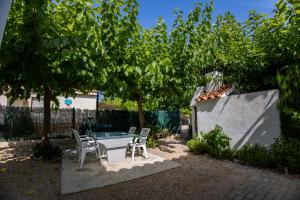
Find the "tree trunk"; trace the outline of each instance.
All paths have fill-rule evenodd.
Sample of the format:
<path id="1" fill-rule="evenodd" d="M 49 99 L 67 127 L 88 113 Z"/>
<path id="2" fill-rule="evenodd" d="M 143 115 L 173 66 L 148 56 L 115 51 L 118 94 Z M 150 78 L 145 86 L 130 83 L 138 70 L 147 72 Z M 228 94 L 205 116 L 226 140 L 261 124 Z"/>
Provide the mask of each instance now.
<path id="1" fill-rule="evenodd" d="M 143 97 L 140 95 L 139 94 L 137 101 L 138 106 L 138 110 L 139 120 L 140 128 L 143 128 L 145 119 L 144 119 L 143 104 Z"/>
<path id="2" fill-rule="evenodd" d="M 44 145 L 48 146 L 50 144 L 48 135 L 50 134 L 50 130 L 51 116 L 51 108 L 50 110 L 51 104 L 51 91 L 48 89 L 45 90 L 44 99 L 44 112 L 43 129 L 43 134 L 44 138 L 43 141 Z"/>

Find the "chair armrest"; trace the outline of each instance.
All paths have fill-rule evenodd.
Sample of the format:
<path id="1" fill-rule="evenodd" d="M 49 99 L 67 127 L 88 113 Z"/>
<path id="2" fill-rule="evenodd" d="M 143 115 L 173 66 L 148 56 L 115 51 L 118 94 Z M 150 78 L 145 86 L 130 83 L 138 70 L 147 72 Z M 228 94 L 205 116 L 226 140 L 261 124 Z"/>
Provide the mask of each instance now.
<path id="1" fill-rule="evenodd" d="M 86 142 L 82 143 L 82 147 L 84 148 L 89 147 L 95 147 L 96 146 L 95 142 L 94 142 L 88 141 L 90 142 Z"/>
<path id="2" fill-rule="evenodd" d="M 84 137 L 80 138 L 81 141 L 85 141 L 92 140 L 94 141 L 94 138 L 89 136 Z"/>

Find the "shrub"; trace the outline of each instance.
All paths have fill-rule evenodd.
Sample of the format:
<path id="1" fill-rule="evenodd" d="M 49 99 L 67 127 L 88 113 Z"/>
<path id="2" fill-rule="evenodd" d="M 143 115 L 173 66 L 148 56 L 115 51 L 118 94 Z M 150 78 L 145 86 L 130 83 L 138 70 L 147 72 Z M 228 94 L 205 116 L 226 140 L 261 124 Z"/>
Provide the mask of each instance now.
<path id="1" fill-rule="evenodd" d="M 280 168 L 287 167 L 291 173 L 300 173 L 300 140 L 288 138 L 281 137 L 277 139 L 276 139 L 275 143 L 272 144 L 269 153 L 269 161 L 271 166 L 273 167 Z"/>
<path id="2" fill-rule="evenodd" d="M 147 140 L 147 144 L 146 142 L 147 147 L 154 148 L 158 147 L 159 145 L 159 140 L 152 135 L 148 137 Z"/>
<path id="3" fill-rule="evenodd" d="M 203 134 L 202 136 L 204 140 L 210 146 L 216 151 L 219 152 L 221 152 L 227 149 L 230 149 L 230 139 L 223 131 L 222 127 L 218 125 L 216 125 L 215 128 L 206 134 Z"/>
<path id="4" fill-rule="evenodd" d="M 221 154 L 221 158 L 224 159 L 231 160 L 232 162 L 235 158 L 235 154 L 236 154 L 235 150 L 234 150 L 230 148 L 223 150 Z"/>
<path id="5" fill-rule="evenodd" d="M 151 125 L 147 124 L 149 125 L 144 126 L 150 128 L 151 130 L 147 139 L 147 147 L 154 148 L 158 147 L 160 145 L 159 140 L 161 138 L 165 138 L 171 134 L 168 129 L 165 128 L 163 129 L 156 126 Z"/>
<path id="6" fill-rule="evenodd" d="M 34 157 L 38 159 L 42 158 L 43 159 L 50 159 L 56 156 L 62 155 L 61 154 L 61 150 L 56 146 L 52 146 L 51 144 L 47 145 L 46 145 L 43 143 L 39 143 L 35 145 L 32 150 L 33 154 Z"/>
<path id="7" fill-rule="evenodd" d="M 258 144 L 253 144 L 255 145 L 249 144 L 251 145 L 246 145 L 236 152 L 236 158 L 244 163 L 249 165 L 256 166 L 266 167 L 269 165 L 268 160 L 268 153 L 265 147 Z"/>
<path id="8" fill-rule="evenodd" d="M 164 128 L 164 129 L 159 128 L 161 129 L 158 129 L 158 133 L 157 131 L 156 136 L 158 138 L 165 138 L 170 135 L 171 135 L 171 134 L 168 129 Z"/>
<path id="9" fill-rule="evenodd" d="M 211 155 L 213 157 L 223 159 L 228 159 L 233 160 L 234 156 L 234 151 L 230 149 L 230 138 L 224 133 L 222 128 L 218 125 L 216 125 L 214 129 L 207 133 L 203 132 L 199 133 L 198 137 L 192 139 L 187 142 L 187 145 L 190 151 L 197 153 L 204 154 L 206 153 Z"/>
<path id="10" fill-rule="evenodd" d="M 191 152 L 203 154 L 208 153 L 208 148 L 209 148 L 207 144 L 200 138 L 194 137 L 196 138 L 193 138 L 187 142 L 187 146 Z"/>
<path id="11" fill-rule="evenodd" d="M 220 159 L 226 159 L 230 160 L 237 159 L 246 164 L 259 167 L 270 167 L 282 169 L 282 168 L 287 167 L 290 173 L 300 173 L 300 140 L 292 138 L 280 137 L 271 145 L 270 149 L 265 148 L 265 147 L 258 144 L 252 144 L 246 145 L 239 150 L 234 150 L 230 148 L 230 138 L 225 134 L 220 126 L 216 125 L 216 127 L 212 130 L 207 133 L 201 132 L 198 136 L 193 138 L 187 142 L 187 146 L 191 152 L 202 154 L 210 154 L 212 157 Z"/>

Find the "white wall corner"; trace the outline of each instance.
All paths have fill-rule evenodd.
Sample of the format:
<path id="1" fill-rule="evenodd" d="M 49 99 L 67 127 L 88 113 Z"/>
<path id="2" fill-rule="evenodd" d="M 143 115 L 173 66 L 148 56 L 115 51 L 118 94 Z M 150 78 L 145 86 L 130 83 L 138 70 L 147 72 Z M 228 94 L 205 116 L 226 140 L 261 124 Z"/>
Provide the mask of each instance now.
<path id="1" fill-rule="evenodd" d="M 12 0 L 1 0 L 0 3 L 0 48 L 1 46 L 2 39 L 4 32 L 8 16 L 9 11 L 11 6 Z"/>
<path id="2" fill-rule="evenodd" d="M 196 98 L 202 94 L 204 90 L 204 88 L 202 85 L 201 87 L 197 87 L 193 96 L 190 103 L 190 107 L 196 106 L 197 100 L 196 102 Z"/>

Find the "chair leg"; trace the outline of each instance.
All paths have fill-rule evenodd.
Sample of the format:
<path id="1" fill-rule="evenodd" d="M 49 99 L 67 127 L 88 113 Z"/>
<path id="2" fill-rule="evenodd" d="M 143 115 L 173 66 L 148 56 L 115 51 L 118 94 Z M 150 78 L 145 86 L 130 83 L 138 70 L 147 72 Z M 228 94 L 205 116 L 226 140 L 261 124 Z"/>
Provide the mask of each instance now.
<path id="1" fill-rule="evenodd" d="M 83 166 L 86 155 L 86 152 L 81 152 L 81 157 L 80 164 L 80 168 L 82 168 L 82 166 Z"/>
<path id="2" fill-rule="evenodd" d="M 134 157 L 136 145 L 133 145 L 132 148 L 132 159 L 130 160 L 134 161 Z"/>
<path id="3" fill-rule="evenodd" d="M 78 158 L 78 163 L 80 163 L 81 157 L 81 152 L 78 148 L 77 156 Z"/>
<path id="4" fill-rule="evenodd" d="M 97 156 L 97 152 L 96 154 L 96 158 L 98 155 L 99 162 L 101 168 L 102 165 L 101 156 L 100 148 L 99 150 L 98 148 L 98 154 Z"/>
<path id="5" fill-rule="evenodd" d="M 144 153 L 146 160 L 148 156 L 147 153 L 146 145 L 141 146 L 143 147 L 143 148 Z"/>

